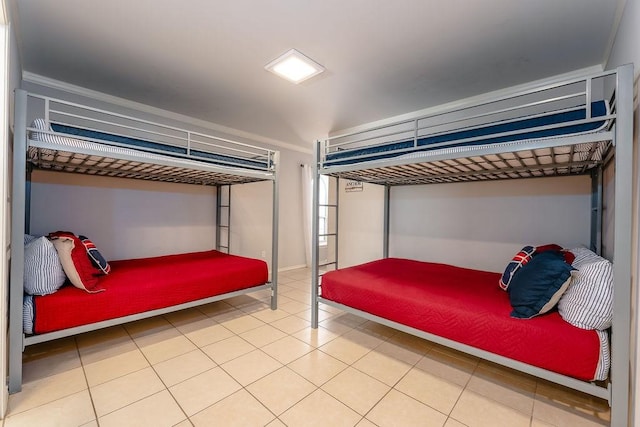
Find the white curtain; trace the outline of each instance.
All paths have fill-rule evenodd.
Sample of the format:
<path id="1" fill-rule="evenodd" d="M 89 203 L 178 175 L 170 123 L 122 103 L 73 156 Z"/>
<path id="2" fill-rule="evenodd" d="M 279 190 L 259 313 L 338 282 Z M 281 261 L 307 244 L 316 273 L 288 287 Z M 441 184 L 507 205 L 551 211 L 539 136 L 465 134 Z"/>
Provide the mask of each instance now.
<path id="1" fill-rule="evenodd" d="M 302 200 L 303 206 L 302 205 L 303 218 L 305 254 L 306 265 L 310 267 L 312 263 L 311 257 L 312 235 L 312 214 L 313 192 L 312 190 L 313 186 L 313 172 L 311 167 L 306 164 L 301 165 Z"/>

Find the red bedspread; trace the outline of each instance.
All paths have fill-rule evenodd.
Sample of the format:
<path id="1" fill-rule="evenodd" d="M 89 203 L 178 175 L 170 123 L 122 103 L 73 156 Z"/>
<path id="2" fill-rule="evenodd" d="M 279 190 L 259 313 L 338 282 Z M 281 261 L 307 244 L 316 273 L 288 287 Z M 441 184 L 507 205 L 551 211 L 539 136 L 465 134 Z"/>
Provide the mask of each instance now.
<path id="1" fill-rule="evenodd" d="M 510 318 L 511 307 L 507 293 L 498 288 L 499 274 L 455 267 L 448 265 L 422 262 L 403 259 L 390 258 L 326 273 L 322 278 L 322 296 L 327 299 L 430 333 L 545 369 L 584 380 L 593 380 L 596 371 L 600 353 L 600 341 L 595 331 L 576 328 L 563 320 L 556 311 L 528 320 Z"/>
<path id="2" fill-rule="evenodd" d="M 112 269 L 110 274 L 102 278 L 98 285 L 106 291 L 92 294 L 68 285 L 51 295 L 34 297 L 35 314 L 34 325 L 34 333 L 44 333 L 97 322 L 166 307 L 222 294 L 251 287 L 265 283 L 268 279 L 268 271 L 266 263 L 260 260 L 225 254 L 217 251 L 200 252 L 140 259 L 116 261 L 110 262 Z"/>

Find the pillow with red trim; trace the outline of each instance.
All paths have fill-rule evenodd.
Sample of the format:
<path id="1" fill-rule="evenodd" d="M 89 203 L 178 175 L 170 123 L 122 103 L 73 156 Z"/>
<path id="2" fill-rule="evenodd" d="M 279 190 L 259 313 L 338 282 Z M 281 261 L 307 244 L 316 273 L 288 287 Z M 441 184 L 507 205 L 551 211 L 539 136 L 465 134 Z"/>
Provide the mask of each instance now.
<path id="1" fill-rule="evenodd" d="M 94 266 L 101 270 L 104 275 L 109 274 L 110 270 L 111 270 L 110 266 L 102 254 L 98 250 L 94 243 L 89 239 L 86 236 L 80 235 L 78 237 L 81 241 L 86 250 L 88 256 L 92 262 Z"/>
<path id="2" fill-rule="evenodd" d="M 519 251 L 509 263 L 499 281 L 499 285 L 501 289 L 507 291 L 508 288 L 513 278 L 518 271 L 531 260 L 536 250 L 536 248 L 532 246 L 526 246 Z"/>
<path id="3" fill-rule="evenodd" d="M 74 234 L 69 232 L 59 231 L 54 233 L 50 233 L 49 237 L 57 251 L 64 271 L 71 283 L 76 287 L 91 293 L 105 291 L 98 287 L 99 277 L 106 273 L 100 268 L 96 267 L 88 254 L 87 249 L 80 238 Z"/>
<path id="4" fill-rule="evenodd" d="M 571 265 L 574 262 L 575 256 L 571 251 L 564 249 L 560 246 L 556 244 L 549 244 L 545 245 L 539 246 L 535 248 L 535 255 L 548 251 L 553 251 L 560 252 L 564 259 L 566 263 Z"/>
<path id="5" fill-rule="evenodd" d="M 535 247 L 531 246 L 525 246 L 521 251 L 517 253 L 507 266 L 499 281 L 499 285 L 501 289 L 507 291 L 510 284 L 515 274 L 535 256 L 548 251 L 560 252 L 567 264 L 571 265 L 575 257 L 573 253 L 564 249 L 560 246 L 556 244 L 549 244 Z"/>
<path id="6" fill-rule="evenodd" d="M 577 270 L 565 262 L 564 257 L 561 251 L 550 250 L 534 256 L 521 270 L 514 278 L 508 290 L 511 304 L 513 309 L 511 316 L 517 318 L 531 318 L 547 312 L 554 308 L 571 283 L 574 274 Z"/>

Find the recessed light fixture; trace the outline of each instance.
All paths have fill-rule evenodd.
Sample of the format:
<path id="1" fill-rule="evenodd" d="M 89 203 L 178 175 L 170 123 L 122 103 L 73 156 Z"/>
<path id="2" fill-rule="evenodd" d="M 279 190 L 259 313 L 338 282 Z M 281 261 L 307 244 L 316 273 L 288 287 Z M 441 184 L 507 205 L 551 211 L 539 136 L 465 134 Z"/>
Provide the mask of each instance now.
<path id="1" fill-rule="evenodd" d="M 323 72 L 326 68 L 314 61 L 295 49 L 291 49 L 265 66 L 265 69 L 296 84 L 308 79 Z"/>

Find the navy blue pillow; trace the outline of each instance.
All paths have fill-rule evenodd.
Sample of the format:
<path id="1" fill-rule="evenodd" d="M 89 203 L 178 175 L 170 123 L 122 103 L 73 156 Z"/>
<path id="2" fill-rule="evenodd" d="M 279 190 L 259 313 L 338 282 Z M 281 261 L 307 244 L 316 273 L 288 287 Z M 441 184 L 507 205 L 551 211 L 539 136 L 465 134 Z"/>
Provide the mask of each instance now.
<path id="1" fill-rule="evenodd" d="M 530 318 L 547 312 L 555 306 L 571 282 L 571 272 L 575 269 L 565 262 L 563 254 L 558 251 L 546 251 L 535 256 L 514 276 L 508 289 L 511 304 L 513 309 L 511 316 L 518 318 Z"/>

